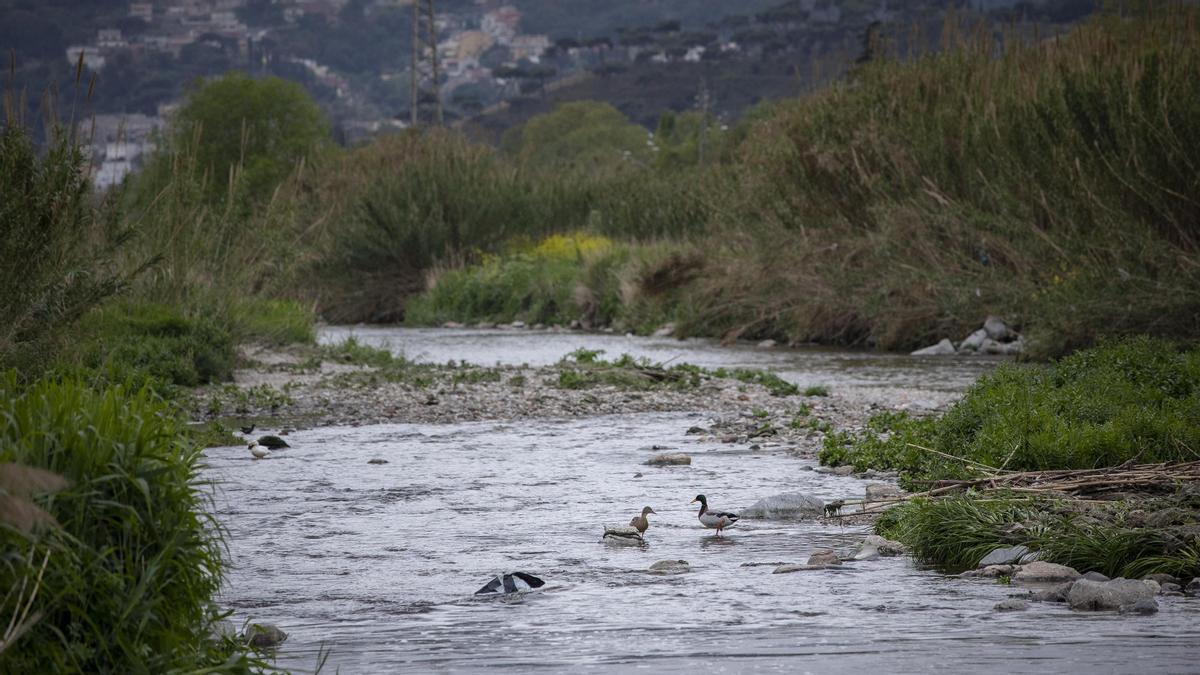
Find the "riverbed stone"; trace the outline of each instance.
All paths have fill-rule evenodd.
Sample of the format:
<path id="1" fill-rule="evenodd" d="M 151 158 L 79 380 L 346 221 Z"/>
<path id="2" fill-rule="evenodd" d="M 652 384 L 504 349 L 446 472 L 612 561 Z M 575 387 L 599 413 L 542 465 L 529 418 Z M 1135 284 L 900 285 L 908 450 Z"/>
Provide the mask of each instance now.
<path id="1" fill-rule="evenodd" d="M 777 343 L 774 339 L 766 339 L 761 341 L 756 345 L 758 348 L 767 349 L 775 347 Z"/>
<path id="2" fill-rule="evenodd" d="M 910 355 L 919 356 L 928 356 L 951 355 L 957 353 L 953 344 L 948 338 L 944 338 L 936 344 L 913 351 Z"/>
<path id="3" fill-rule="evenodd" d="M 811 554 L 807 562 L 808 566 L 820 566 L 841 565 L 841 560 L 833 549 L 822 549 Z"/>
<path id="4" fill-rule="evenodd" d="M 1119 610 L 1121 614 L 1151 615 L 1156 613 L 1160 610 L 1157 601 L 1152 598 L 1142 598 L 1129 605 L 1124 605 Z"/>
<path id="5" fill-rule="evenodd" d="M 1035 591 L 1031 594 L 1030 599 L 1035 601 L 1050 602 L 1067 602 L 1069 591 L 1075 582 L 1065 582 L 1055 586 Z"/>
<path id="6" fill-rule="evenodd" d="M 626 546 L 639 546 L 643 544 L 644 540 L 641 534 L 634 527 L 618 525 L 605 525 L 601 542 L 609 545 Z"/>
<path id="7" fill-rule="evenodd" d="M 1021 611 L 1028 609 L 1029 605 L 1025 600 L 1013 598 L 999 602 L 994 606 L 994 610 L 1002 612 Z"/>
<path id="8" fill-rule="evenodd" d="M 1176 577 L 1172 575 L 1164 573 L 1154 573 L 1143 576 L 1143 580 L 1153 580 L 1157 582 L 1161 585 L 1170 584 L 1180 585 L 1180 580 Z"/>
<path id="9" fill-rule="evenodd" d="M 690 456 L 684 453 L 668 453 L 655 456 L 644 463 L 650 466 L 667 466 L 690 465 L 692 460 Z"/>
<path id="10" fill-rule="evenodd" d="M 1159 595 L 1178 596 L 1183 595 L 1181 585 L 1167 582 L 1161 584 Z"/>
<path id="11" fill-rule="evenodd" d="M 901 497 L 906 493 L 897 486 L 886 483 L 868 483 L 865 487 L 865 500 L 868 502 L 882 501 L 895 499 Z"/>
<path id="12" fill-rule="evenodd" d="M 652 337 L 671 337 L 675 332 L 676 326 L 673 322 L 664 324 L 652 333 Z"/>
<path id="13" fill-rule="evenodd" d="M 379 458 L 372 458 L 366 463 L 373 465 L 378 465 L 389 464 L 388 460 L 383 459 Z"/>
<path id="14" fill-rule="evenodd" d="M 1020 583 L 1040 583 L 1070 581 L 1077 579 L 1081 576 L 1079 572 L 1073 568 L 1067 566 L 1041 561 L 1036 561 L 1023 565 L 1013 576 L 1013 581 Z"/>
<path id="15" fill-rule="evenodd" d="M 881 536 L 872 534 L 867 536 L 860 544 L 859 549 L 854 558 L 856 560 L 864 560 L 873 558 L 879 556 L 892 556 L 901 555 L 907 552 L 907 547 L 902 543 L 887 539 Z"/>
<path id="16" fill-rule="evenodd" d="M 1093 570 L 1085 573 L 1081 576 L 1082 579 L 1086 579 L 1091 581 L 1104 582 L 1110 580 L 1110 578 L 1099 572 Z"/>
<path id="17" fill-rule="evenodd" d="M 1015 545 L 1017 546 L 1002 547 L 994 549 L 990 552 L 979 562 L 978 567 L 983 568 L 990 566 L 1001 565 L 1010 565 L 1022 562 L 1023 558 L 1031 553 L 1030 549 L 1023 545 Z"/>
<path id="18" fill-rule="evenodd" d="M 986 333 L 988 338 L 998 341 L 1004 341 L 1010 337 L 1010 330 L 1006 323 L 999 317 L 993 315 L 987 317 L 982 328 Z"/>
<path id="19" fill-rule="evenodd" d="M 1131 606 L 1143 599 L 1153 600 L 1154 591 L 1142 581 L 1119 578 L 1103 582 L 1080 579 L 1073 584 L 1068 594 L 1068 601 L 1072 609 L 1084 611 L 1094 611 L 1117 610 L 1124 606 Z"/>
<path id="20" fill-rule="evenodd" d="M 245 636 L 247 644 L 256 648 L 272 648 L 284 642 L 287 638 L 287 634 L 274 624 L 264 623 L 254 623 L 247 627 Z"/>
<path id="21" fill-rule="evenodd" d="M 1185 592 L 1192 595 L 1196 595 L 1200 594 L 1200 577 L 1192 579 L 1184 588 Z"/>
<path id="22" fill-rule="evenodd" d="M 685 560 L 661 560 L 652 564 L 649 569 L 652 573 L 666 575 L 684 574 L 690 571 L 690 564 Z"/>
<path id="23" fill-rule="evenodd" d="M 778 566 L 773 570 L 773 574 L 779 574 L 796 572 L 801 571 L 811 571 L 828 569 L 831 566 L 825 565 L 791 564 L 784 564 Z"/>
<path id="24" fill-rule="evenodd" d="M 819 516 L 823 511 L 824 505 L 822 501 L 810 495 L 796 492 L 776 495 L 761 499 L 750 506 L 739 511 L 739 515 L 749 518 L 778 519 L 784 519 L 788 520 Z"/>
<path id="25" fill-rule="evenodd" d="M 983 342 L 988 336 L 986 331 L 981 328 L 973 332 L 962 341 L 958 347 L 958 352 L 973 352 L 978 351 Z"/>
<path id="26" fill-rule="evenodd" d="M 988 566 L 974 570 L 969 570 L 959 575 L 965 578 L 997 578 L 1005 576 L 1011 577 L 1020 567 L 1010 564 L 999 564 Z"/>

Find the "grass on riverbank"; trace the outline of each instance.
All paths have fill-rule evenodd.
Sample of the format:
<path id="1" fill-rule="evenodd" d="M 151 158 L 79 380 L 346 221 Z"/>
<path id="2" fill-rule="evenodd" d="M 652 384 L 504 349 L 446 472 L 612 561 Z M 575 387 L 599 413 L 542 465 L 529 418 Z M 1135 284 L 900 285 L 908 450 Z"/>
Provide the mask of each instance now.
<path id="1" fill-rule="evenodd" d="M 41 587 L 28 615 L 37 619 L 27 632 L 0 654 L 4 672 L 161 672 L 207 668 L 220 672 L 248 671 L 253 665 L 234 643 L 210 637 L 210 628 L 219 615 L 212 599 L 221 578 L 223 558 L 219 527 L 208 517 L 208 490 L 199 477 L 199 449 L 185 442 L 174 412 L 147 390 L 133 391 L 118 386 L 99 393 L 79 381 L 43 381 L 27 387 L 11 372 L 0 376 L 0 460 L 48 470 L 65 477 L 70 486 L 38 502 L 58 523 L 26 532 L 0 527 L 6 553 L 0 572 L 0 586 L 11 589 Z M 0 606 L 5 621 L 19 613 L 11 593 Z"/>
<path id="2" fill-rule="evenodd" d="M 914 488 L 934 480 L 974 476 L 973 464 L 1014 471 L 1114 466 L 1129 461 L 1150 463 L 1194 460 L 1200 445 L 1200 348 L 1182 352 L 1172 343 L 1143 337 L 1110 342 L 1077 353 L 1046 366 L 1004 366 L 980 379 L 950 411 L 937 419 L 913 419 L 890 412 L 873 418 L 868 428 L 859 434 L 839 433 L 827 437 L 818 458 L 829 465 L 852 464 L 860 471 L 868 468 L 900 470 L 904 484 Z"/>
<path id="3" fill-rule="evenodd" d="M 1041 553 L 1043 560 L 1071 566 L 1082 572 L 1094 570 L 1111 577 L 1139 578 L 1152 573 L 1167 573 L 1185 580 L 1200 575 L 1200 528 L 1195 527 L 1195 515 L 1200 509 L 1200 493 L 1193 489 L 1168 498 L 1158 498 L 1134 505 L 1115 502 L 1107 506 L 1037 499 L 1017 495 L 980 498 L 969 496 L 911 502 L 889 510 L 876 524 L 876 532 L 909 545 L 916 559 L 952 573 L 975 568 L 980 560 L 995 548 L 1021 544 Z"/>

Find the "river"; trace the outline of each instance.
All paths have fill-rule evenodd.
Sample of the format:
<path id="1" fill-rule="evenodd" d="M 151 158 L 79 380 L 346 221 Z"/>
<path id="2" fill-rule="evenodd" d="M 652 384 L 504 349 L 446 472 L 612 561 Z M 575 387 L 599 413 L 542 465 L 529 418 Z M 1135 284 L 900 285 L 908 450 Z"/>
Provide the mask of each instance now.
<path id="1" fill-rule="evenodd" d="M 1161 612 L 1149 617 L 1075 613 L 1061 605 L 1033 604 L 1023 612 L 995 612 L 992 606 L 1020 590 L 987 580 L 962 580 L 919 568 L 908 558 L 881 558 L 842 565 L 844 569 L 772 574 L 775 562 L 804 562 L 816 548 L 851 548 L 867 530 L 815 522 L 743 521 L 719 539 L 699 525 L 691 498 L 703 492 L 715 508 L 737 509 L 769 495 L 799 491 L 824 499 L 862 496 L 864 480 L 813 473 L 810 462 L 768 447 L 757 450 L 686 436 L 685 429 L 711 421 L 705 410 L 690 412 L 434 425 L 403 424 L 307 429 L 289 435 L 293 448 L 257 463 L 241 447 L 209 449 L 207 475 L 218 482 L 217 515 L 228 530 L 232 567 L 220 601 L 242 619 L 277 623 L 291 635 L 277 654 L 280 666 L 312 671 L 321 648 L 329 649 L 328 673 L 512 671 L 785 672 L 1195 672 L 1200 599 L 1160 598 Z M 729 348 L 711 342 L 528 331 L 330 328 L 320 338 L 330 342 L 351 334 L 417 360 L 539 365 L 579 347 L 715 366 L 767 367 L 793 381 L 896 399 L 959 392 L 995 362 L 967 359 L 925 359 L 842 351 Z M 471 594 L 497 572 L 525 570 L 546 579 L 546 588 L 510 601 L 476 600 Z M 646 504 L 655 508 L 645 548 L 618 548 L 599 543 L 604 523 L 625 523 Z M 657 468 L 642 466 L 655 444 L 673 446 L 693 456 L 692 466 Z M 663 558 L 688 560 L 692 572 L 674 576 L 651 575 L 646 568 Z"/>

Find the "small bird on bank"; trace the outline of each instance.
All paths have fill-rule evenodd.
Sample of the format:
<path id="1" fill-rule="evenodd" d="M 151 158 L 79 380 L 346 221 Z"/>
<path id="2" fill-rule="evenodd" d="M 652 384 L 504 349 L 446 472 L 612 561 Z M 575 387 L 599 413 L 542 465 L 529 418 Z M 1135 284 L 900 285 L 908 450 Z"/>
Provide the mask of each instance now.
<path id="1" fill-rule="evenodd" d="M 252 441 L 248 446 L 250 453 L 253 455 L 254 459 L 264 459 L 270 456 L 270 451 L 266 448 L 262 446 L 256 441 Z"/>
<path id="2" fill-rule="evenodd" d="M 694 503 L 699 502 L 701 506 L 697 517 L 706 528 L 715 528 L 718 538 L 723 529 L 729 527 L 733 527 L 739 519 L 738 515 L 734 513 L 709 509 L 705 495 L 701 494 L 694 499 L 689 503 Z"/>
<path id="3" fill-rule="evenodd" d="M 251 424 L 252 425 L 240 427 L 243 434 L 250 435 L 255 429 L 257 425 Z"/>
<path id="4" fill-rule="evenodd" d="M 648 528 L 649 524 L 647 516 L 649 514 L 653 514 L 657 515 L 655 511 L 649 506 L 645 506 L 642 511 L 640 516 L 636 516 L 630 520 L 630 525 L 638 531 L 639 535 L 643 535 Z"/>

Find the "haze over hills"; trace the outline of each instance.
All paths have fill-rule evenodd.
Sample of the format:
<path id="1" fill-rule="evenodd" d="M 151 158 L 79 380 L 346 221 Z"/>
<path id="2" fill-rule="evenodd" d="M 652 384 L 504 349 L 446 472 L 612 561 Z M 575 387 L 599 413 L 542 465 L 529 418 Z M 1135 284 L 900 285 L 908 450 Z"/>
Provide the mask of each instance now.
<path id="1" fill-rule="evenodd" d="M 869 28 L 902 48 L 915 46 L 923 49 L 935 43 L 947 4 L 939 0 L 898 3 L 885 0 L 747 0 L 738 3 L 692 0 L 435 0 L 441 68 L 440 91 L 448 122 L 494 142 L 508 128 L 564 100 L 593 99 L 610 102 L 636 122 L 652 128 L 660 112 L 702 108 L 729 122 L 758 101 L 799 94 L 813 79 L 835 75 L 864 53 Z M 15 57 L 15 83 L 35 102 L 44 88 L 55 84 L 70 102 L 76 64 L 82 52 L 86 78 L 97 78 L 88 109 L 99 115 L 99 128 L 110 135 L 119 122 L 135 135 L 157 126 L 193 80 L 239 70 L 255 75 L 275 75 L 302 83 L 328 113 L 339 141 L 350 143 L 385 129 L 402 127 L 408 119 L 412 53 L 412 0 L 15 0 L 1 0 L 0 47 Z M 956 9 L 1002 22 L 1016 17 L 1053 25 L 1073 21 L 1093 11 L 1094 0 L 969 0 Z"/>

